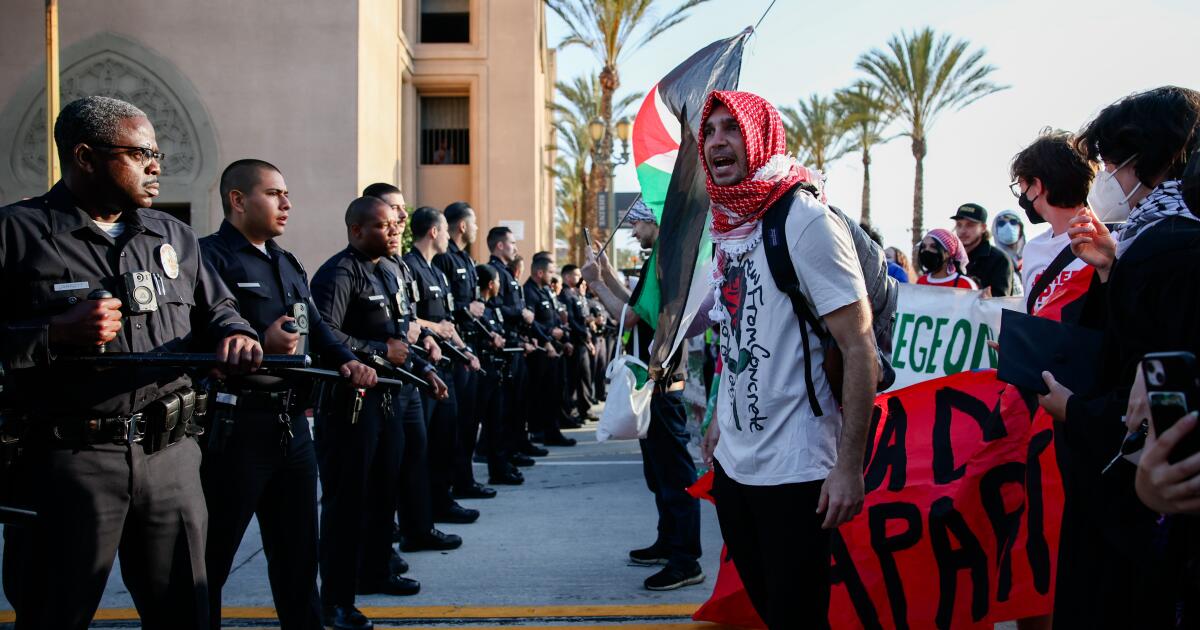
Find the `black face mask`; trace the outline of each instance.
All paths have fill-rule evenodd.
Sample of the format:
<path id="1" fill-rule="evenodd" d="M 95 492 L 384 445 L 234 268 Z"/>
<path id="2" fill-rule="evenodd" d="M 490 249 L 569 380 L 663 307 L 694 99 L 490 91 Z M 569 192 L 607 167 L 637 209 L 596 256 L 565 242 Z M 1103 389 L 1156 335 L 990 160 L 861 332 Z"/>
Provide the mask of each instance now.
<path id="1" fill-rule="evenodd" d="M 932 273 L 941 269 L 945 261 L 945 257 L 944 252 L 927 250 L 921 250 L 918 254 L 918 262 L 923 271 L 927 273 Z"/>
<path id="2" fill-rule="evenodd" d="M 1037 198 L 1035 197 L 1033 201 L 1027 198 L 1026 193 L 1022 193 L 1018 198 L 1018 204 L 1024 211 L 1028 219 L 1031 224 L 1037 224 L 1044 223 L 1045 219 L 1036 211 L 1033 202 Z"/>

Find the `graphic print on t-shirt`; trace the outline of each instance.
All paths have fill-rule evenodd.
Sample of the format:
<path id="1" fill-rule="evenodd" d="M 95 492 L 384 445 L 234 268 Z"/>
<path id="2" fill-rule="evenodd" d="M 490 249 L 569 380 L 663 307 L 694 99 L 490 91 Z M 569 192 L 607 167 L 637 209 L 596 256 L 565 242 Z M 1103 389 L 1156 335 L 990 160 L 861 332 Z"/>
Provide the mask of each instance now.
<path id="1" fill-rule="evenodd" d="M 749 430 L 753 432 L 763 430 L 762 421 L 768 419 L 759 412 L 759 394 L 758 373 L 760 360 L 771 356 L 771 352 L 758 342 L 757 320 L 763 299 L 760 273 L 750 258 L 738 262 L 730 261 L 725 267 L 725 282 L 721 292 L 722 304 L 729 314 L 729 325 L 721 329 L 730 333 L 723 336 L 720 344 L 724 369 L 722 380 L 732 396 L 742 378 L 748 380 L 746 388 L 747 408 L 752 415 L 748 420 Z M 736 430 L 744 430 L 738 410 L 738 405 L 733 405 L 733 421 Z"/>

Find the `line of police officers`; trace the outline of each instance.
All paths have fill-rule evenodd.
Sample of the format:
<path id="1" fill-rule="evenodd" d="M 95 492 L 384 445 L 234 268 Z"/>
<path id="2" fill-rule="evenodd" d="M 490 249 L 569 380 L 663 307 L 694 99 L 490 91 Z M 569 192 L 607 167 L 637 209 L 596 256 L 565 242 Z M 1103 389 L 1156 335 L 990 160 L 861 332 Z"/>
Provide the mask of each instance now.
<path id="1" fill-rule="evenodd" d="M 532 444 L 530 428 L 548 445 L 574 445 L 558 431 L 566 416 L 563 396 L 572 335 L 547 284 L 553 261 L 536 256 L 523 288 L 505 266 L 516 254 L 515 238 L 505 227 L 488 233 L 489 264 L 477 266 L 468 253 L 478 233 L 472 208 L 459 202 L 442 211 L 421 207 L 409 218 L 398 188 L 376 183 L 346 209 L 347 247 L 321 266 L 310 283 L 298 260 L 273 240 L 284 233 L 291 205 L 283 175 L 266 161 L 238 160 L 221 174 L 220 191 L 225 218 L 218 232 L 199 240 L 185 223 L 149 208 L 158 192 L 161 155 L 147 115 L 123 101 L 91 96 L 66 105 L 54 126 L 64 177 L 45 195 L 0 208 L 0 286 L 10 298 L 0 327 L 8 402 L 20 414 L 7 416 L 2 432 L 9 503 L 38 512 L 33 525 L 5 527 L 4 586 L 20 628 L 86 628 L 99 604 L 115 555 L 120 553 L 122 574 L 145 628 L 219 628 L 222 591 L 251 516 L 257 516 L 275 604 L 282 628 L 370 628 L 372 624 L 354 605 L 356 593 L 414 594 L 421 588 L 391 545 L 399 537 L 402 551 L 455 549 L 463 540 L 436 530 L 435 522 L 470 523 L 480 516 L 454 499 L 496 496 L 472 476 L 472 454 L 481 453 L 492 485 L 523 483 L 519 467 L 548 452 Z M 213 351 L 213 365 L 122 365 L 100 368 L 81 362 L 100 353 Z M 258 368 L 264 354 L 314 354 L 335 378 L 316 381 Z M 399 249 L 406 222 L 412 226 L 413 247 L 401 258 Z M 545 396 L 525 396 L 528 386 L 558 382 Z M 377 385 L 380 376 L 401 377 L 405 385 Z M 305 410 L 316 408 L 312 435 Z"/>

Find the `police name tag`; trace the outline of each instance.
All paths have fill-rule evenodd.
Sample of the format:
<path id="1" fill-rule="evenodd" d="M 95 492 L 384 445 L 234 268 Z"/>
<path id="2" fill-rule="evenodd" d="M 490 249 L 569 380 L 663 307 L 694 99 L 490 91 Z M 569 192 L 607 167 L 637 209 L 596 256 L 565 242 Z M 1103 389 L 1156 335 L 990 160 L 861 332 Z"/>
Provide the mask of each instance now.
<path id="1" fill-rule="evenodd" d="M 53 290 L 56 292 L 62 292 L 80 290 L 89 288 L 89 283 L 85 281 L 80 282 L 62 283 L 57 283 L 53 285 Z"/>
<path id="2" fill-rule="evenodd" d="M 372 301 L 383 301 L 386 297 L 382 295 L 372 295 L 367 298 Z"/>
<path id="3" fill-rule="evenodd" d="M 260 288 L 262 283 L 257 282 L 241 282 L 237 283 L 237 288 Z"/>
<path id="4" fill-rule="evenodd" d="M 457 274 L 465 276 L 467 272 L 465 268 L 457 268 L 456 270 Z"/>

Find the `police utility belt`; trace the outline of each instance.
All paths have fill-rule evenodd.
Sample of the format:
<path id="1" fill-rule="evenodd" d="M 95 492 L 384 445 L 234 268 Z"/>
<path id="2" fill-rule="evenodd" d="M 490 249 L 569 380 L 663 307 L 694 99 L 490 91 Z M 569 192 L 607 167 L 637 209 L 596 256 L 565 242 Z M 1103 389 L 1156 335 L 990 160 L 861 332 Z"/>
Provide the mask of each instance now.
<path id="1" fill-rule="evenodd" d="M 109 417 L 53 420 L 49 423 L 50 435 L 57 442 L 76 444 L 98 444 L 109 443 L 121 445 L 140 444 L 148 454 L 164 449 L 190 435 L 197 435 L 203 432 L 195 422 L 207 412 L 207 394 L 187 388 L 161 397 L 147 405 L 139 412 Z"/>

